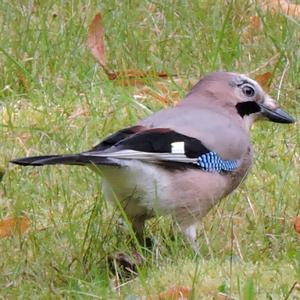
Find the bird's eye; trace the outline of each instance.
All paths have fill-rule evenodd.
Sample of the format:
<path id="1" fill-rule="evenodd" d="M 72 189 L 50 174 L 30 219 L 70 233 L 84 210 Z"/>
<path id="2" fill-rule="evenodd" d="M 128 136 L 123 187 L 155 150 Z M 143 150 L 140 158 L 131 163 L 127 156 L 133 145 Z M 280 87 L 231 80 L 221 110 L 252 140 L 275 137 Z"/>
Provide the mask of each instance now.
<path id="1" fill-rule="evenodd" d="M 254 88 L 249 85 L 245 85 L 242 87 L 242 91 L 245 96 L 249 97 L 253 97 L 255 95 L 255 91 Z"/>

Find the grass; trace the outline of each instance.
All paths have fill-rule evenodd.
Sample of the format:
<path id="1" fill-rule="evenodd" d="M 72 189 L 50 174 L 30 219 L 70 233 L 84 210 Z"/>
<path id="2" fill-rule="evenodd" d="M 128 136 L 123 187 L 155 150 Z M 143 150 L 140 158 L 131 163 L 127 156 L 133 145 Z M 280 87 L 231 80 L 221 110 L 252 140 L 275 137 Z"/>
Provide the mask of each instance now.
<path id="1" fill-rule="evenodd" d="M 0 37 L 0 99 L 1 121 L 0 166 L 4 173 L 0 186 L 0 219 L 10 215 L 26 214 L 30 218 L 31 228 L 25 235 L 0 239 L 0 299 L 48 299 L 57 298 L 92 299 L 135 299 L 139 296 L 155 297 L 175 284 L 194 288 L 194 299 L 217 299 L 219 291 L 239 299 L 299 299 L 300 293 L 294 283 L 300 281 L 300 240 L 293 228 L 292 219 L 300 213 L 299 161 L 299 127 L 265 123 L 257 124 L 252 132 L 256 156 L 255 163 L 247 179 L 237 191 L 212 210 L 199 226 L 199 245 L 202 255 L 196 258 L 168 217 L 150 221 L 146 231 L 155 240 L 154 251 L 145 253 L 146 262 L 139 270 L 136 278 L 126 282 L 114 277 L 109 270 L 106 257 L 117 251 L 133 251 L 131 231 L 119 222 L 119 213 L 103 200 L 101 193 L 101 177 L 87 169 L 72 167 L 21 168 L 8 163 L 10 159 L 27 155 L 75 152 L 88 149 L 102 138 L 116 130 L 133 123 L 161 107 L 160 103 L 151 97 L 141 100 L 135 97 L 137 90 L 133 87 L 124 87 L 108 80 L 91 55 L 86 45 L 88 25 L 97 11 L 103 11 L 109 65 L 114 71 L 131 69 L 165 71 L 171 74 L 178 74 L 182 81 L 181 85 L 171 80 L 165 83 L 168 89 L 184 95 L 191 81 L 208 72 L 220 69 L 246 73 L 256 69 L 275 56 L 271 62 L 252 76 L 268 71 L 273 73 L 270 94 L 276 98 L 280 89 L 280 104 L 294 116 L 299 115 L 300 86 L 299 31 L 299 20 L 280 14 L 273 15 L 262 11 L 252 2 L 240 1 L 197 1 L 86 1 L 4 1 L 0 3 L 2 33 Z M 244 34 L 251 15 L 260 15 L 264 26 L 247 39 Z M 147 84 L 155 89 L 150 78 Z"/>

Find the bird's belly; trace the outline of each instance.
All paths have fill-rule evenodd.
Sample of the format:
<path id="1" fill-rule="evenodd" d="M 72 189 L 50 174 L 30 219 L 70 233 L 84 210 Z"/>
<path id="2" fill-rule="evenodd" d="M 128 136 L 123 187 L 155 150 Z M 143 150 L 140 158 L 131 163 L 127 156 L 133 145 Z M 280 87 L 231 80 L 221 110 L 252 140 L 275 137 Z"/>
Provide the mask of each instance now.
<path id="1" fill-rule="evenodd" d="M 225 196 L 227 190 L 231 189 L 230 182 L 228 179 L 227 175 L 222 175 L 218 173 L 211 173 L 193 169 L 187 169 L 184 175 L 178 172 L 173 175 L 172 186 L 169 187 L 167 191 L 168 196 L 163 205 L 168 208 L 169 212 L 182 224 L 186 224 L 187 225 L 192 224 L 198 221 L 207 214 L 210 209 L 220 200 Z"/>
<path id="2" fill-rule="evenodd" d="M 164 200 L 166 188 L 169 186 L 170 182 L 163 169 L 157 168 L 157 166 L 135 160 L 124 161 L 124 159 L 122 168 L 115 168 L 107 167 L 101 168 L 103 173 L 103 191 L 105 198 L 124 209 L 128 216 L 132 217 L 141 216 L 145 216 L 149 218 L 157 214 L 165 214 L 164 208 L 161 204 Z"/>
<path id="3" fill-rule="evenodd" d="M 215 173 L 204 172 L 196 169 L 176 170 L 170 170 L 154 165 L 132 160 L 125 163 L 128 165 L 121 168 L 103 168 L 103 190 L 105 198 L 122 207 L 129 217 L 133 218 L 139 216 L 143 216 L 149 218 L 155 215 L 171 214 L 181 222 L 191 223 L 202 218 L 209 210 L 217 202 L 230 190 L 230 182 L 228 182 L 228 176 Z"/>

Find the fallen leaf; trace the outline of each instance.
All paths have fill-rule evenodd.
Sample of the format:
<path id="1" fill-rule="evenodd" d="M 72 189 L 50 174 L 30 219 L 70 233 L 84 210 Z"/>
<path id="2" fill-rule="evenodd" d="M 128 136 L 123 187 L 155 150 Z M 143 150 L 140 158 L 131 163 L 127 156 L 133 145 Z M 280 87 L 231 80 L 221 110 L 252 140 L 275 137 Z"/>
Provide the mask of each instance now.
<path id="1" fill-rule="evenodd" d="M 102 17 L 101 13 L 97 13 L 94 18 L 89 27 L 88 36 L 88 46 L 90 49 L 93 55 L 103 68 L 106 73 L 109 73 L 107 66 L 105 50 L 104 37 L 104 29 L 102 21 Z"/>
<path id="2" fill-rule="evenodd" d="M 18 84 L 22 87 L 25 92 L 28 92 L 29 88 L 29 85 L 27 80 L 23 73 L 17 70 L 16 73 L 17 78 L 18 76 Z"/>
<path id="3" fill-rule="evenodd" d="M 278 13 L 282 13 L 292 17 L 295 17 L 300 19 L 300 5 L 291 3 L 289 1 L 285 0 L 259 0 L 258 3 L 264 12 L 265 11 L 269 11 L 273 14 Z"/>
<path id="4" fill-rule="evenodd" d="M 117 72 L 111 72 L 108 76 L 110 80 L 113 80 L 125 78 L 167 78 L 170 76 L 165 72 L 145 71 L 140 70 L 128 69 L 128 70 Z"/>
<path id="5" fill-rule="evenodd" d="M 272 74 L 271 72 L 267 72 L 265 73 L 264 73 L 260 75 L 255 76 L 255 80 L 260 84 L 263 89 L 267 91 L 269 89 L 270 85 L 270 81 Z"/>
<path id="6" fill-rule="evenodd" d="M 136 86 L 145 85 L 145 80 L 151 78 L 168 78 L 169 76 L 166 72 L 146 71 L 130 69 L 123 71 L 110 71 L 107 65 L 105 48 L 104 33 L 104 28 L 101 13 L 97 13 L 93 19 L 89 27 L 88 34 L 88 39 L 87 43 L 90 50 L 93 55 L 100 64 L 110 80 L 116 80 L 120 84 L 124 86 L 130 86 L 128 85 Z"/>
<path id="7" fill-rule="evenodd" d="M 294 228 L 296 232 L 300 234 L 300 216 L 297 216 L 294 220 Z"/>
<path id="8" fill-rule="evenodd" d="M 144 85 L 136 90 L 134 97 L 139 100 L 142 101 L 155 100 L 164 106 L 173 106 L 177 104 L 180 100 L 181 96 L 178 90 L 173 90 L 172 92 L 171 88 L 175 82 L 176 86 L 181 86 L 184 90 L 189 89 L 199 81 L 197 80 L 191 79 L 188 81 L 181 78 L 176 78 L 171 81 L 169 80 L 157 81 L 153 82 L 153 87 L 146 86 Z"/>
<path id="9" fill-rule="evenodd" d="M 255 35 L 261 31 L 262 27 L 262 22 L 260 17 L 258 16 L 250 16 L 248 25 L 244 30 L 242 35 L 245 40 L 252 40 Z"/>
<path id="10" fill-rule="evenodd" d="M 151 88 L 146 86 L 141 89 L 140 89 L 138 94 L 140 98 L 151 98 L 157 101 L 164 106 L 174 105 L 177 104 L 180 99 L 180 95 L 178 91 L 169 91 L 166 86 L 161 83 L 162 82 L 159 82 L 155 83 L 157 90 L 155 90 Z"/>
<path id="11" fill-rule="evenodd" d="M 126 86 L 144 86 L 148 79 L 164 78 L 168 78 L 171 76 L 165 72 L 159 72 L 151 70 L 149 71 L 130 69 L 122 71 L 113 71 L 108 69 L 106 58 L 104 36 L 104 28 L 101 13 L 97 13 L 93 19 L 89 27 L 88 34 L 88 39 L 87 43 L 90 50 L 93 55 L 100 64 L 101 65 L 109 80 L 115 80 L 119 85 Z M 165 102 L 166 100 L 160 99 L 161 102 Z M 172 77 L 177 76 L 173 74 Z"/>
<path id="12" fill-rule="evenodd" d="M 168 78 L 169 76 L 166 72 L 146 71 L 130 69 L 124 71 L 110 72 L 107 73 L 108 77 L 110 80 L 114 80 L 119 84 L 123 86 L 143 86 L 145 85 L 147 80 L 151 79 L 162 78 Z"/>
<path id="13" fill-rule="evenodd" d="M 158 299 L 159 300 L 185 300 L 189 299 L 191 293 L 191 289 L 187 287 L 177 286 L 173 286 L 166 291 L 159 294 Z"/>
<path id="14" fill-rule="evenodd" d="M 22 234 L 30 227 L 30 223 L 28 218 L 24 216 L 20 216 L 22 217 L 9 217 L 0 221 L 0 238 L 2 238 L 12 236 L 18 234 Z"/>
<path id="15" fill-rule="evenodd" d="M 253 28 L 254 30 L 258 30 L 260 29 L 262 24 L 261 19 L 259 16 L 250 16 L 249 23 L 252 29 Z"/>

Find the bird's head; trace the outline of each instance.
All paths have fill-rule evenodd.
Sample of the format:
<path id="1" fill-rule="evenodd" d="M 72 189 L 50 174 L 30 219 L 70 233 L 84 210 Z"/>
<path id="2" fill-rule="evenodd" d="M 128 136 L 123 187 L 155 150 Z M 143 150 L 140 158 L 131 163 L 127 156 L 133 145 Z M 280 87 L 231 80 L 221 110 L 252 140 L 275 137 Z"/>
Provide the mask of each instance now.
<path id="1" fill-rule="evenodd" d="M 244 75 L 236 75 L 230 82 L 229 80 L 229 85 L 234 89 L 235 97 L 236 101 L 235 106 L 238 113 L 245 120 L 249 127 L 257 120 L 267 120 L 272 122 L 283 123 L 294 123 L 295 119 L 279 107 L 275 100 L 268 95 L 256 81 L 251 79 Z"/>
<path id="2" fill-rule="evenodd" d="M 248 130 L 254 122 L 258 120 L 266 120 L 279 123 L 294 123 L 295 119 L 286 112 L 280 108 L 276 101 L 263 90 L 259 83 L 245 75 L 227 72 L 217 72 L 209 74 L 199 81 L 197 85 L 192 89 L 191 94 L 199 92 L 203 94 L 207 94 L 208 98 L 213 102 L 217 101 L 221 107 L 237 113 L 239 117 L 243 119 Z"/>

